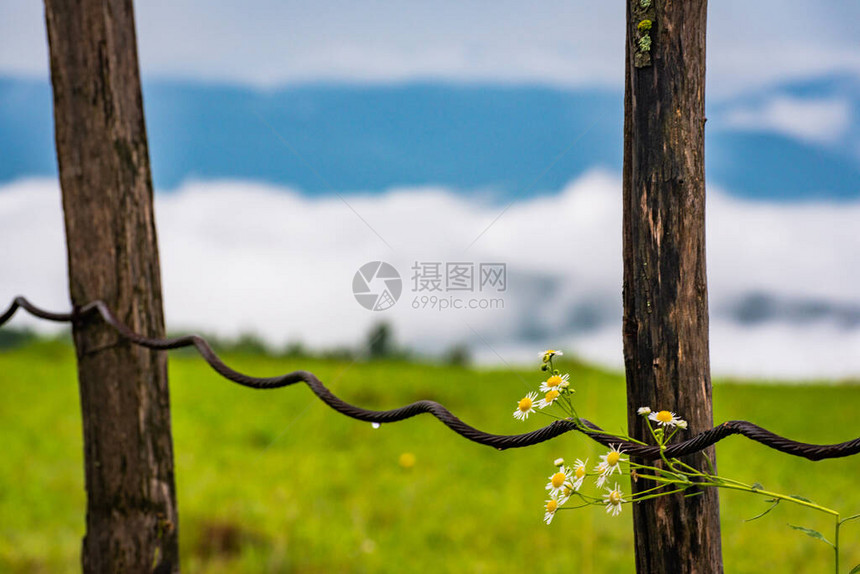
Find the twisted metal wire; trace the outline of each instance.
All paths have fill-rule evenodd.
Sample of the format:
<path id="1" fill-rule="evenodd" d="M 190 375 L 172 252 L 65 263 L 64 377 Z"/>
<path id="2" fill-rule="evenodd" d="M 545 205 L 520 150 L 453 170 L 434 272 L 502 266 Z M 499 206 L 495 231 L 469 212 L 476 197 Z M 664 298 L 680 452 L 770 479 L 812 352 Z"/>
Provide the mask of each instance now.
<path id="1" fill-rule="evenodd" d="M 380 424 L 401 421 L 423 413 L 430 413 L 449 428 L 466 439 L 501 450 L 524 447 L 540 443 L 574 430 L 581 432 L 604 446 L 613 445 L 628 454 L 647 460 L 658 459 L 660 455 L 659 447 L 626 441 L 607 433 L 594 423 L 581 418 L 582 426 L 578 426 L 571 420 L 558 420 L 538 430 L 518 435 L 501 435 L 486 433 L 465 423 L 436 401 L 422 400 L 395 409 L 380 411 L 367 410 L 344 401 L 336 396 L 312 372 L 296 371 L 275 377 L 255 377 L 236 371 L 225 364 L 202 336 L 194 335 L 163 339 L 149 338 L 134 332 L 118 320 L 103 301 L 94 301 L 69 313 L 49 312 L 34 305 L 25 298 L 18 296 L 0 317 L 0 326 L 6 323 L 20 308 L 39 318 L 56 322 L 76 322 L 96 313 L 122 337 L 137 345 L 156 350 L 167 350 L 194 346 L 207 363 L 221 376 L 242 386 L 263 390 L 280 388 L 303 382 L 328 406 L 340 413 L 358 420 Z M 731 420 L 687 440 L 669 445 L 664 452 L 667 457 L 679 457 L 696 453 L 732 435 L 739 434 L 781 452 L 815 461 L 824 459 L 845 457 L 860 453 L 860 437 L 839 444 L 821 445 L 802 443 L 783 437 L 747 421 Z"/>

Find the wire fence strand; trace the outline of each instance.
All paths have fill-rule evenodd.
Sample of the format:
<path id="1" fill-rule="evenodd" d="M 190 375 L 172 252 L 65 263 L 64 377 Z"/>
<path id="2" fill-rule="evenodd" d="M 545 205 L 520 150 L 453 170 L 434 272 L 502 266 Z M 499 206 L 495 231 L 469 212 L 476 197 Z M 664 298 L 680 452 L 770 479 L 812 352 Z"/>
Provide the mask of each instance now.
<path id="1" fill-rule="evenodd" d="M 154 350 L 168 350 L 194 346 L 203 358 L 218 374 L 232 382 L 252 389 L 270 390 L 305 382 L 320 400 L 339 413 L 361 421 L 381 424 L 397 422 L 424 413 L 431 414 L 449 428 L 466 439 L 502 450 L 529 446 L 543 442 L 572 431 L 579 431 L 606 447 L 612 445 L 631 455 L 648 460 L 660 458 L 659 447 L 625 441 L 607 433 L 594 423 L 581 418 L 582 427 L 571 420 L 557 420 L 549 425 L 531 432 L 515 435 L 499 435 L 484 432 L 465 423 L 436 401 L 422 400 L 395 409 L 378 411 L 365 409 L 349 403 L 336 396 L 312 373 L 299 370 L 275 377 L 255 377 L 236 371 L 224 363 L 205 339 L 197 335 L 160 339 L 147 337 L 134 332 L 121 322 L 102 301 L 94 301 L 69 313 L 57 313 L 43 310 L 19 295 L 0 317 L 0 326 L 9 321 L 19 308 L 41 319 L 57 322 L 77 322 L 87 320 L 96 313 L 122 337 L 134 344 Z M 839 444 L 821 445 L 798 442 L 776 434 L 748 421 L 731 420 L 684 441 L 668 445 L 664 452 L 667 457 L 679 457 L 697 453 L 732 435 L 741 435 L 781 452 L 815 461 L 824 459 L 845 457 L 860 453 L 860 437 Z"/>

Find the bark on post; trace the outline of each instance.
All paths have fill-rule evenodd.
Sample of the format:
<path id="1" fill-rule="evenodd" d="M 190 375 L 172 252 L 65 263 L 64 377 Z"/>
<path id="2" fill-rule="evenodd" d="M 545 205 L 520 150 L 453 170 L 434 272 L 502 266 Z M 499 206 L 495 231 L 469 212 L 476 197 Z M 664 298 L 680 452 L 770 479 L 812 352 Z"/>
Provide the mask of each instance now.
<path id="1" fill-rule="evenodd" d="M 689 422 L 688 436 L 712 427 L 711 389 L 708 341 L 708 307 L 705 256 L 704 117 L 706 0 L 627 0 L 623 194 L 624 208 L 624 319 L 623 330 L 630 433 L 643 441 L 648 436 L 644 421 L 634 412 L 641 406 L 675 411 Z M 642 573 L 722 573 L 718 496 L 715 489 L 707 489 L 703 495 L 687 498 L 677 495 L 648 501 L 633 506 L 637 572 Z M 698 468 L 707 467 L 703 455 L 691 456 L 685 461 Z M 643 480 L 634 489 L 648 487 Z M 713 447 L 706 454 L 714 461 Z"/>
<path id="2" fill-rule="evenodd" d="M 153 212 L 153 197 L 131 0 L 45 0 L 54 101 L 55 133 L 66 228 L 71 300 L 76 307 L 95 299 L 103 299 L 132 330 L 159 338 L 164 335 L 160 273 Z M 84 572 L 178 572 L 177 520 L 166 355 L 131 345 L 121 339 L 96 316 L 74 323 L 85 450 L 85 477 L 87 493 L 87 531 L 83 542 L 82 559 Z"/>

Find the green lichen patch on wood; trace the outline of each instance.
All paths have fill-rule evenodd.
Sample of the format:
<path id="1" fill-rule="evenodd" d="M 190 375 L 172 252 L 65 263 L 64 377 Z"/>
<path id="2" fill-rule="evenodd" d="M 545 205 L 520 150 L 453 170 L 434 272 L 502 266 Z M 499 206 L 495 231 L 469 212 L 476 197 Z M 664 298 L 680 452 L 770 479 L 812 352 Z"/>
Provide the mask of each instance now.
<path id="1" fill-rule="evenodd" d="M 655 10 L 651 0 L 632 0 L 631 9 L 631 22 L 638 22 L 634 36 L 634 46 L 633 63 L 635 68 L 642 68 L 652 65 L 651 51 L 653 42 L 653 38 L 651 32 L 655 25 Z"/>

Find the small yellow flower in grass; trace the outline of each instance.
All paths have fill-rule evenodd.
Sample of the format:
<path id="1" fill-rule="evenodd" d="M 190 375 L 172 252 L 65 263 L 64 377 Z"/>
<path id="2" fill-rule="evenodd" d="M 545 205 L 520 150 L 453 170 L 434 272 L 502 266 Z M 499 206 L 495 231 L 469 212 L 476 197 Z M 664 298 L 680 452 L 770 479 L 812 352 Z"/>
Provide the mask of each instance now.
<path id="1" fill-rule="evenodd" d="M 557 472 L 551 475 L 547 484 L 546 487 L 552 497 L 557 498 L 562 494 L 565 486 L 571 484 L 572 470 L 568 467 L 560 466 Z"/>
<path id="2" fill-rule="evenodd" d="M 557 400 L 560 395 L 559 391 L 555 390 L 551 390 L 545 393 L 545 397 L 537 402 L 537 408 L 543 409 L 553 404 Z"/>
<path id="3" fill-rule="evenodd" d="M 546 501 L 545 506 L 544 522 L 549 525 L 552 521 L 556 512 L 561 505 L 558 499 L 553 497 Z"/>
<path id="4" fill-rule="evenodd" d="M 555 356 L 563 356 L 563 352 L 558 350 L 549 349 L 539 354 L 541 355 L 543 363 L 547 363 Z"/>
<path id="5" fill-rule="evenodd" d="M 399 457 L 398 461 L 401 468 L 408 470 L 414 467 L 416 462 L 416 457 L 413 453 L 409 452 L 403 452 Z"/>
<path id="6" fill-rule="evenodd" d="M 608 454 L 600 456 L 601 462 L 595 467 L 595 471 L 599 473 L 597 481 L 597 486 L 602 487 L 607 478 L 615 472 L 621 472 L 620 463 L 628 460 L 621 457 L 623 451 L 611 444 Z"/>
<path id="7" fill-rule="evenodd" d="M 637 410 L 637 414 L 640 415 L 645 416 L 651 414 L 652 411 L 651 411 L 650 407 L 644 406 L 646 407 L 641 407 Z"/>
<path id="8" fill-rule="evenodd" d="M 606 488 L 607 492 L 603 497 L 604 502 L 606 505 L 606 511 L 616 517 L 621 511 L 621 505 L 626 502 L 620 489 L 618 483 L 616 483 L 613 489 Z"/>
<path id="9" fill-rule="evenodd" d="M 538 394 L 535 392 L 530 392 L 517 403 L 517 408 L 512 415 L 519 420 L 526 420 L 529 414 L 533 413 L 535 404 Z"/>
<path id="10" fill-rule="evenodd" d="M 559 391 L 569 386 L 569 374 L 562 375 L 551 375 L 546 381 L 541 383 L 539 391 L 547 393 L 546 392 L 553 390 Z"/>
<path id="11" fill-rule="evenodd" d="M 682 428 L 686 428 L 687 422 L 677 417 L 675 413 L 665 410 L 657 412 L 653 412 L 647 417 L 651 420 L 656 422 L 661 426 L 666 426 L 671 427 L 678 426 Z"/>

